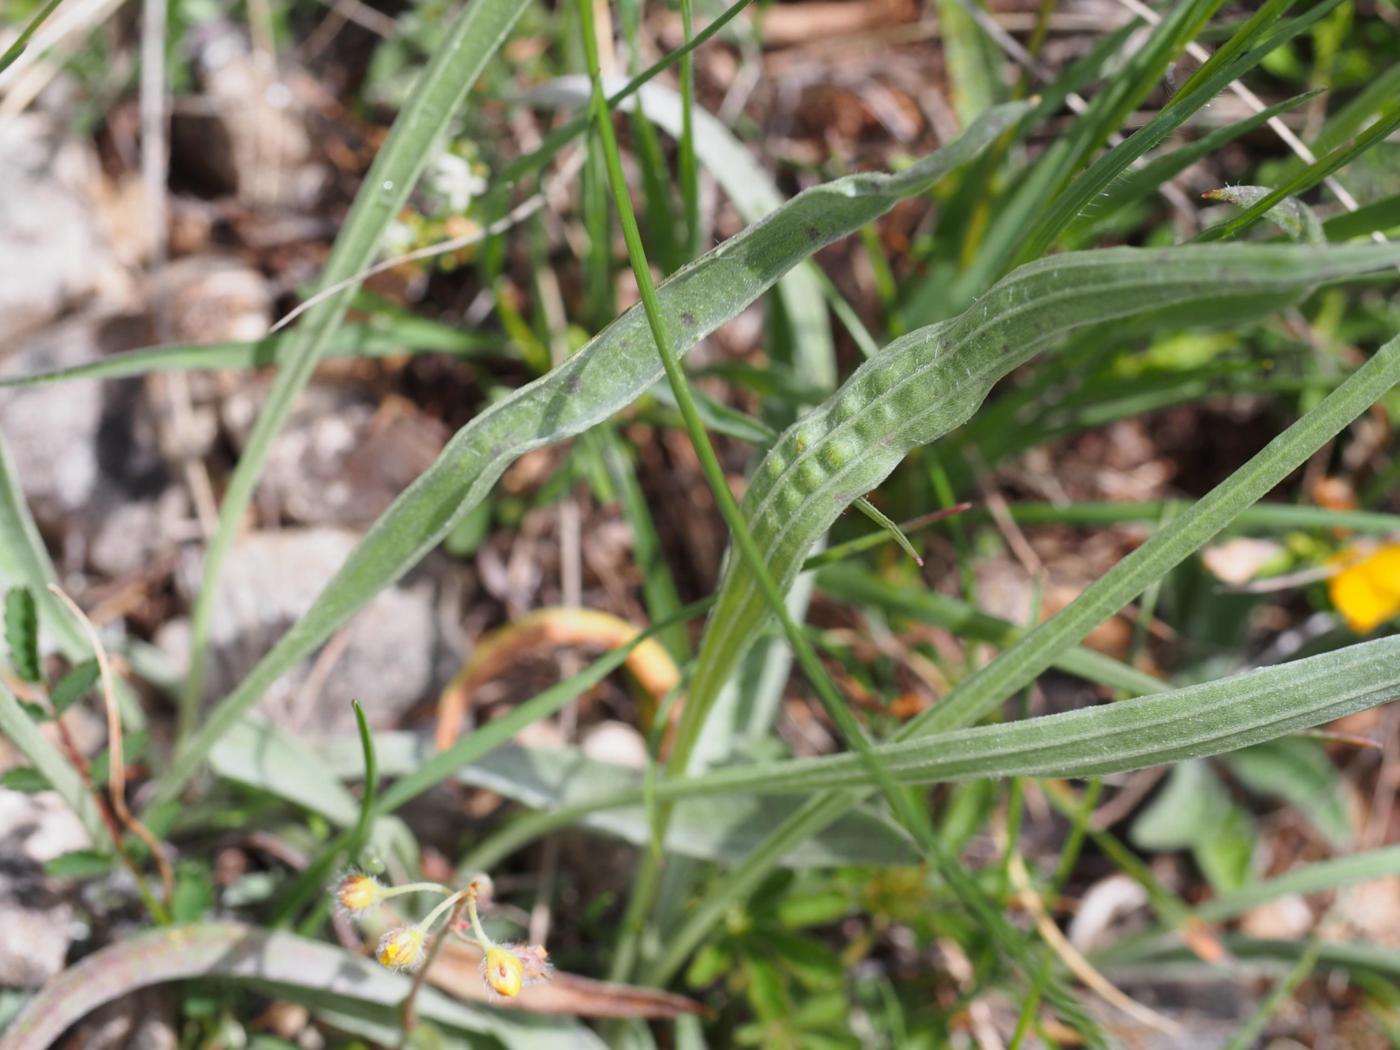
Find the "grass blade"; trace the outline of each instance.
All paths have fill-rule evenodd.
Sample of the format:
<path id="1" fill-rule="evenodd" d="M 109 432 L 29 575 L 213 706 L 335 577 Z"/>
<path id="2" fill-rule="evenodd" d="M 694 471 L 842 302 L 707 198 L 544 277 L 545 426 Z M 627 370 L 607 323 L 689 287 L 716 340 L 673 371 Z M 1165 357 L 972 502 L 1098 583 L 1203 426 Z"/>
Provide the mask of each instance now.
<path id="1" fill-rule="evenodd" d="M 258 341 L 146 347 L 109 355 L 66 368 L 23 375 L 0 377 L 0 388 L 35 386 L 57 381 L 115 379 L 165 372 L 237 370 L 280 366 L 288 361 L 295 333 L 283 333 Z M 430 352 L 469 357 L 481 356 L 498 349 L 493 340 L 414 318 L 412 323 L 342 325 L 328 342 L 323 356 L 340 358 L 392 356 L 405 353 Z"/>
<path id="2" fill-rule="evenodd" d="M 63 0 L 47 0 L 43 7 L 37 11 L 12 43 L 0 57 L 0 74 L 18 59 L 37 30 L 60 5 Z"/>
<path id="3" fill-rule="evenodd" d="M 466 93 L 526 7 L 526 0 L 473 0 L 442 40 L 370 168 L 326 264 L 321 284 L 333 286 L 363 271 L 372 260 L 385 230 L 398 214 L 431 155 L 432 146 L 464 100 Z M 206 551 L 201 587 L 193 609 L 190 670 L 179 708 L 177 741 L 185 741 L 195 724 L 202 692 L 209 623 L 222 566 L 274 439 L 290 413 L 298 394 L 308 381 L 328 341 L 343 320 L 356 291 L 353 284 L 332 295 L 308 313 L 258 415 L 221 504 L 218 527 Z"/>
<path id="4" fill-rule="evenodd" d="M 1062 194 L 1036 223 L 1022 245 L 1017 257 L 1021 262 L 1040 257 L 1090 203 L 1137 160 L 1159 144 L 1228 85 L 1260 62 L 1270 53 L 1325 15 L 1333 4 L 1323 3 L 1307 14 L 1278 26 L 1261 39 L 1260 32 L 1289 6 L 1294 0 L 1271 0 L 1241 28 L 1230 42 L 1201 67 L 1177 96 L 1146 125 L 1099 159 Z"/>
<path id="5" fill-rule="evenodd" d="M 782 206 L 783 198 L 769 175 L 723 123 L 701 108 L 691 112 L 697 160 L 709 171 L 746 223 L 756 223 Z M 826 389 L 835 387 L 834 347 L 827 317 L 823 288 L 814 264 L 804 262 L 779 279 L 776 290 L 792 331 L 792 342 L 802 352 L 803 378 Z M 682 138 L 687 110 L 683 98 L 665 86 L 649 84 L 618 107 L 625 111 L 639 106 L 646 119 L 674 138 Z M 526 98 L 536 104 L 576 107 L 586 105 L 591 91 L 586 76 L 559 77 L 533 90 Z M 624 84 L 619 78 L 604 78 L 610 101 L 618 97 Z"/>

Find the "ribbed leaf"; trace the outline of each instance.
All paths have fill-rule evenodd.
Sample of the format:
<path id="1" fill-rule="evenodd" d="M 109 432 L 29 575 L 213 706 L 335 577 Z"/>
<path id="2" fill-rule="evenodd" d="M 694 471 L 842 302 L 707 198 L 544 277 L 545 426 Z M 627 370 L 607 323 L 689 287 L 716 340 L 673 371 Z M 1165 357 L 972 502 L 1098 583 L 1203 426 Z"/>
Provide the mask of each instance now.
<path id="1" fill-rule="evenodd" d="M 874 752 L 897 781 L 913 784 L 1018 776 L 1077 778 L 1102 775 L 1224 753 L 1277 738 L 1400 698 L 1400 637 L 1391 637 L 1213 682 L 1055 715 L 964 729 L 878 746 Z M 845 754 L 736 767 L 659 783 L 652 789 L 657 799 L 681 799 L 761 793 L 806 795 L 814 791 L 871 787 L 871 778 L 859 754 Z M 634 773 L 618 769 L 608 804 L 632 804 L 621 792 L 641 790 Z"/>
<path id="2" fill-rule="evenodd" d="M 4 632 L 11 664 L 21 679 L 36 684 L 42 680 L 38 636 L 38 618 L 33 595 L 26 587 L 13 587 L 5 594 L 4 607 Z"/>
<path id="3" fill-rule="evenodd" d="M 1400 339 L 1392 339 L 1337 388 L 1220 485 L 1161 528 L 1148 541 L 1096 580 L 1062 611 L 1021 638 L 990 663 L 967 678 L 934 709 L 910 723 L 899 735 L 901 739 L 970 725 L 1044 671 L 1062 651 L 1082 640 L 1092 629 L 1195 552 L 1283 480 L 1400 381 Z M 668 936 L 665 952 L 653 971 L 661 982 L 673 975 L 731 903 L 756 889 L 779 856 L 841 814 L 862 797 L 860 792 L 834 791 L 818 794 L 750 856 L 692 910 L 681 927 Z"/>
<path id="4" fill-rule="evenodd" d="M 742 506 L 778 586 L 790 586 L 809 548 L 853 500 L 879 485 L 911 449 L 937 439 L 970 417 L 998 378 L 1076 328 L 1112 320 L 1178 326 L 1223 318 L 1235 323 L 1263 309 L 1275 309 L 1327 279 L 1374 270 L 1400 260 L 1400 246 L 1344 246 L 1323 251 L 1308 247 L 1239 245 L 1215 254 L 1198 246 L 1160 250 L 1117 249 L 1061 255 L 1024 266 L 1007 277 L 958 318 L 909 333 L 856 371 L 829 401 L 784 433 L 755 472 Z M 697 735 L 708 707 L 768 615 L 753 579 L 731 558 L 706 632 L 676 746 Z"/>
<path id="5" fill-rule="evenodd" d="M 490 407 L 454 436 L 435 462 L 375 523 L 310 609 L 203 724 L 165 773 L 154 798 L 168 801 L 187 783 L 210 748 L 281 674 L 316 647 L 377 592 L 407 571 L 442 539 L 457 520 L 482 500 L 508 464 L 529 450 L 575 435 L 623 408 L 663 376 L 644 315 L 634 307 L 558 368 Z M 977 155 L 1025 110 L 1014 104 L 994 110 L 949 145 L 898 174 L 852 175 L 803 192 L 762 222 L 755 224 L 677 273 L 660 288 L 662 305 L 680 353 L 742 310 L 799 261 L 884 213 L 902 198 L 927 190 L 949 171 Z"/>

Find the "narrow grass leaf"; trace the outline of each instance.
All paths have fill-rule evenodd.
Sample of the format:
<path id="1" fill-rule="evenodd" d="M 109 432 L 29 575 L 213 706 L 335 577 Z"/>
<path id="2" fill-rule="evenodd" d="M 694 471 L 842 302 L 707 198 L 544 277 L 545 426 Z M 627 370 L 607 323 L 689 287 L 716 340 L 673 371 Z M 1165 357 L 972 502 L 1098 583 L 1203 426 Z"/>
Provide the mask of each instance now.
<path id="1" fill-rule="evenodd" d="M 385 230 L 396 218 L 431 155 L 434 144 L 453 117 L 477 77 L 526 8 L 526 0 L 473 0 L 443 37 L 370 168 L 329 257 L 321 280 L 324 286 L 336 285 L 363 271 L 372 260 Z M 222 500 L 218 526 L 206 552 L 201 586 L 193 609 L 190 671 L 179 709 L 177 740 L 185 741 L 196 722 L 201 695 L 210 618 L 224 560 L 248 504 L 273 441 L 287 419 L 299 393 L 309 379 L 327 343 L 345 317 L 356 290 L 352 284 L 316 306 L 303 321 L 254 424 Z"/>
<path id="2" fill-rule="evenodd" d="M 1024 636 L 1028 629 L 980 611 L 967 603 L 924 588 L 891 584 L 854 565 L 841 565 L 823 569 L 818 575 L 818 586 L 831 597 L 864 606 L 875 606 L 887 612 L 943 627 L 962 638 L 986 642 L 1003 648 Z M 1076 646 L 1065 651 L 1055 662 L 1055 668 L 1090 681 L 1137 694 L 1153 693 L 1169 689 L 1167 683 L 1103 654 Z"/>
<path id="3" fill-rule="evenodd" d="M 1313 11 L 1264 33 L 1260 31 L 1294 0 L 1271 0 L 1237 32 L 1231 43 L 1249 41 L 1249 47 L 1224 47 L 1196 72 L 1181 92 L 1148 123 L 1091 165 L 1042 215 L 1029 232 L 1016 258 L 1024 262 L 1041 256 L 1071 223 L 1139 158 L 1164 141 L 1167 136 L 1218 95 L 1229 84 L 1254 67 L 1270 53 L 1321 18 L 1335 3 L 1322 3 Z"/>
<path id="4" fill-rule="evenodd" d="M 1278 531 L 1298 529 L 1345 529 L 1374 534 L 1400 534 L 1400 515 L 1361 510 L 1336 510 L 1324 507 L 1273 503 L 1260 503 L 1242 511 L 1229 526 L 1230 531 Z M 1014 521 L 1024 524 L 1064 524 L 1084 526 L 1099 526 L 1140 522 L 1155 523 L 1177 516 L 1192 507 L 1192 502 L 1181 500 L 1134 502 L 1079 502 L 1062 505 L 1047 503 L 1013 503 L 1008 505 L 1008 511 Z M 989 517 L 986 508 L 971 508 L 965 514 L 975 517 Z"/>
<path id="5" fill-rule="evenodd" d="M 1082 237 L 1122 209 L 1144 198 L 1185 169 L 1239 138 L 1256 130 L 1274 117 L 1303 105 L 1320 93 L 1320 89 L 1298 95 L 1270 106 L 1259 112 L 1210 132 L 1195 141 L 1156 158 L 1136 169 L 1123 172 L 1098 195 L 1066 228 L 1065 235 L 1071 238 Z"/>
<path id="6" fill-rule="evenodd" d="M 745 223 L 756 223 L 782 206 L 784 199 L 765 170 L 722 122 L 701 108 L 691 112 L 696 159 L 711 173 Z M 811 263 L 801 263 L 777 282 L 777 292 L 792 331 L 792 341 L 804 358 L 803 378 L 827 388 L 835 386 L 834 349 L 822 287 Z M 638 107 L 648 120 L 679 140 L 685 128 L 686 104 L 681 96 L 663 85 L 647 84 L 635 96 L 619 105 L 624 111 Z M 579 107 L 587 103 L 591 89 L 585 75 L 559 77 L 532 90 L 526 99 L 539 105 Z M 611 100 L 625 85 L 620 77 L 604 79 Z"/>
<path id="7" fill-rule="evenodd" d="M 61 4 L 63 0 L 49 0 L 37 11 L 16 38 L 0 57 L 0 74 L 14 63 L 24 51 L 33 35 Z"/>
<path id="8" fill-rule="evenodd" d="M 280 366 L 287 361 L 297 333 L 289 332 L 254 341 L 146 347 L 104 356 L 72 366 L 36 373 L 0 377 L 0 388 L 35 386 L 59 381 L 126 378 L 164 372 L 239 370 Z M 396 319 L 388 323 L 348 324 L 338 329 L 328 343 L 323 356 L 338 358 L 367 358 L 418 353 L 440 353 L 470 358 L 501 350 L 493 340 L 426 321 L 405 323 Z"/>

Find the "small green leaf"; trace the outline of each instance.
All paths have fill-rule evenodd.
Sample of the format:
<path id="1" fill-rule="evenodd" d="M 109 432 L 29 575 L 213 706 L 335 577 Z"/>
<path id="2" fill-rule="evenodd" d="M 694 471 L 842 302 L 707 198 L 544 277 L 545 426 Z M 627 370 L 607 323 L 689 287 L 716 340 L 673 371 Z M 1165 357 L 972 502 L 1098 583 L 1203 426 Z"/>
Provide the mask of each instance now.
<path id="1" fill-rule="evenodd" d="M 171 915 L 174 922 L 184 924 L 196 922 L 208 912 L 214 901 L 214 888 L 211 874 L 205 865 L 198 863 L 187 863 L 178 865 L 171 905 Z"/>
<path id="2" fill-rule="evenodd" d="M 99 668 L 96 661 L 89 659 L 78 664 L 68 671 L 51 690 L 50 699 L 55 711 L 60 714 L 82 697 L 95 685 L 99 676 Z"/>
<path id="3" fill-rule="evenodd" d="M 777 916 L 782 925 L 791 929 L 831 923 L 844 918 L 851 910 L 851 903 L 847 895 L 836 890 L 827 890 L 809 894 L 795 894 L 784 898 L 777 906 Z"/>
<path id="4" fill-rule="evenodd" d="M 41 705 L 28 701 L 17 701 L 18 705 L 28 716 L 35 724 L 42 724 L 50 720 L 50 712 Z"/>
<path id="5" fill-rule="evenodd" d="M 1351 843 L 1352 830 L 1342 778 L 1318 742 L 1295 737 L 1284 737 L 1225 755 L 1224 760 L 1232 773 L 1252 792 L 1280 797 L 1294 807 L 1335 846 L 1344 847 Z"/>
<path id="6" fill-rule="evenodd" d="M 697 988 L 710 984 L 731 968 L 734 962 L 726 949 L 714 944 L 707 944 L 696 954 L 686 973 L 686 982 L 690 987 Z"/>
<path id="7" fill-rule="evenodd" d="M 1170 851 L 1189 848 L 1213 832 L 1218 825 L 1230 800 L 1224 787 L 1205 762 L 1196 760 L 1181 763 L 1174 768 L 1164 788 L 1134 821 L 1129 836 L 1134 846 L 1147 851 Z"/>
<path id="8" fill-rule="evenodd" d="M 845 970 L 840 959 L 833 951 L 811 938 L 766 926 L 758 935 L 765 949 L 773 954 L 787 972 L 791 973 L 805 986 L 812 989 L 824 989 L 839 985 Z"/>
<path id="9" fill-rule="evenodd" d="M 51 786 L 43 774 L 33 767 L 21 766 L 9 770 L 0 776 L 0 788 L 27 793 L 35 793 L 40 791 L 49 790 Z"/>
<path id="10" fill-rule="evenodd" d="M 56 877 L 87 878 L 106 874 L 111 871 L 113 864 L 113 856 L 90 849 L 81 849 L 65 853 L 49 861 L 45 866 L 46 873 Z"/>
<path id="11" fill-rule="evenodd" d="M 746 992 L 754 1011 L 761 1019 L 770 1020 L 785 1018 L 790 1011 L 782 979 L 776 966 L 764 959 L 749 957 L 744 960 L 744 970 L 748 978 Z"/>
<path id="12" fill-rule="evenodd" d="M 1192 854 L 1212 888 L 1219 893 L 1237 890 L 1248 880 L 1257 837 L 1255 821 L 1245 810 L 1231 802 L 1219 815 L 1217 825 L 1193 845 Z"/>
<path id="13" fill-rule="evenodd" d="M 5 635 L 12 663 L 17 674 L 26 681 L 36 684 L 42 680 L 38 641 L 38 619 L 33 594 L 26 587 L 14 587 L 7 592 L 5 602 Z"/>

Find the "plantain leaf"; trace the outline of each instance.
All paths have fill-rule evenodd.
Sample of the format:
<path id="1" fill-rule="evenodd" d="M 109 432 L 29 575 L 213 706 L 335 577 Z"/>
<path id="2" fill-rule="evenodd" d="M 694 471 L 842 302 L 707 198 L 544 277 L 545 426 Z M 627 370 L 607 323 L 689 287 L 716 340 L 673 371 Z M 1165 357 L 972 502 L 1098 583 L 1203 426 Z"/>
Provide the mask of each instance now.
<path id="1" fill-rule="evenodd" d="M 998 379 L 1045 347 L 1080 327 L 1112 320 L 1162 326 L 1226 319 L 1233 323 L 1296 299 L 1323 281 L 1378 269 L 1400 260 L 1400 247 L 1363 245 L 1334 247 L 1234 245 L 1229 253 L 1212 253 L 1205 245 L 1161 250 L 1113 249 L 1056 256 L 1017 269 L 959 317 L 909 333 L 859 368 L 826 404 L 786 430 L 756 470 L 742 504 L 753 534 L 780 589 L 791 585 L 809 548 L 854 499 L 880 484 L 911 449 L 933 441 L 969 418 Z M 697 735 L 716 695 L 770 615 L 754 581 L 731 556 L 704 638 L 675 745 L 682 752 Z"/>
<path id="2" fill-rule="evenodd" d="M 594 800 L 622 792 L 630 792 L 634 800 L 630 805 L 601 807 L 580 814 L 577 824 L 643 847 L 651 840 L 651 827 L 641 799 L 641 774 L 637 770 L 591 759 L 574 748 L 536 748 L 505 744 L 455 770 L 456 781 L 493 791 L 530 808 L 551 814 L 566 810 L 586 810 Z M 793 800 L 755 796 L 729 798 L 721 810 L 705 800 L 679 804 L 670 821 L 666 843 L 667 852 L 711 861 L 732 861 L 743 857 L 797 808 Z M 826 867 L 848 864 L 901 865 L 918 864 L 918 854 L 904 834 L 884 817 L 858 810 L 793 850 L 781 863 L 787 868 Z M 410 773 L 434 754 L 431 740 L 415 733 L 379 733 L 377 742 L 382 774 L 391 777 Z M 320 749 L 323 761 L 344 778 L 358 775 L 358 758 L 353 740 L 330 741 Z M 494 857 L 476 856 L 471 863 L 472 870 L 494 867 Z"/>
<path id="3" fill-rule="evenodd" d="M 901 740 L 972 724 L 1045 670 L 1061 652 L 1080 641 L 1097 625 L 1197 551 L 1387 393 L 1400 379 L 1400 337 L 1394 338 L 1307 413 L 1216 488 L 1161 528 L 1149 540 L 1088 586 L 1074 601 L 963 681 L 939 705 L 904 728 L 899 735 Z M 687 957 L 735 902 L 756 889 L 778 858 L 861 800 L 861 793 L 837 790 L 818 794 L 742 863 L 730 869 L 726 879 L 695 905 L 683 923 L 668 936 L 664 954 L 653 969 L 653 978 L 664 982 L 682 967 Z"/>
<path id="4" fill-rule="evenodd" d="M 662 371 L 644 315 L 635 306 L 552 372 L 494 404 L 453 437 L 431 468 L 412 484 L 376 522 L 308 611 L 204 722 L 174 758 L 153 795 L 154 803 L 173 799 L 193 775 L 209 751 L 276 679 L 323 641 L 369 599 L 424 557 L 486 494 L 508 465 L 525 452 L 580 433 L 627 405 L 661 378 Z M 904 197 L 923 192 L 992 143 L 1026 108 L 1011 104 L 992 111 L 949 145 L 900 173 L 852 175 L 805 191 L 761 222 L 751 226 L 672 276 L 658 290 L 680 353 L 746 307 L 792 267 L 824 246 L 878 217 Z"/>
<path id="5" fill-rule="evenodd" d="M 913 784 L 1018 776 L 1077 778 L 1103 775 L 1223 753 L 1271 740 L 1400 698 L 1400 635 L 1212 682 L 1060 714 L 957 730 L 877 746 L 874 752 L 898 782 Z M 869 788 L 872 779 L 858 754 L 844 754 L 757 764 L 665 781 L 651 789 L 659 800 L 757 793 L 807 794 L 824 789 Z M 1170 847 L 1188 844 L 1180 825 L 1202 821 L 1207 808 L 1189 811 L 1152 841 Z M 1190 794 L 1202 807 L 1204 796 L 1193 779 Z M 619 805 L 629 801 L 619 796 L 608 801 Z"/>

